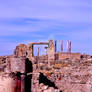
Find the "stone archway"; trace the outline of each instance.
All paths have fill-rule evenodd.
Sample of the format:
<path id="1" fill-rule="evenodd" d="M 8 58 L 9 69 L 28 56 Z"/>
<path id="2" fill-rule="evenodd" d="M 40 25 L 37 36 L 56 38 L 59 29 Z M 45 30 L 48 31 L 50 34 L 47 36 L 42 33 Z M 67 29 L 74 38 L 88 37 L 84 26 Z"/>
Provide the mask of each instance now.
<path id="1" fill-rule="evenodd" d="M 53 63 L 55 59 L 55 50 L 54 41 L 53 40 L 49 40 L 49 42 L 31 42 L 28 47 L 28 58 L 33 59 L 34 55 L 33 56 L 33 51 L 34 45 L 48 45 L 48 61 L 49 61 Z"/>

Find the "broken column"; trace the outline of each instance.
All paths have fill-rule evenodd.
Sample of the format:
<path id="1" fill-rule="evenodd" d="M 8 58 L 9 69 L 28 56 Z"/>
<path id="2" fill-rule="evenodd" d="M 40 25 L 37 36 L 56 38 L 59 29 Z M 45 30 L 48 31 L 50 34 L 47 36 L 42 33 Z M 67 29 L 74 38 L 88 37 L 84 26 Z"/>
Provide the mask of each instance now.
<path id="1" fill-rule="evenodd" d="M 71 41 L 67 40 L 67 52 L 70 53 L 71 51 Z"/>
<path id="2" fill-rule="evenodd" d="M 63 52 L 63 40 L 61 40 L 61 52 Z"/>
<path id="3" fill-rule="evenodd" d="M 53 40 L 49 40 L 49 44 L 48 51 L 48 62 L 53 63 L 54 63 L 55 57 L 54 55 L 55 53 L 54 43 Z"/>
<path id="4" fill-rule="evenodd" d="M 57 41 L 55 39 L 55 53 L 57 50 Z"/>

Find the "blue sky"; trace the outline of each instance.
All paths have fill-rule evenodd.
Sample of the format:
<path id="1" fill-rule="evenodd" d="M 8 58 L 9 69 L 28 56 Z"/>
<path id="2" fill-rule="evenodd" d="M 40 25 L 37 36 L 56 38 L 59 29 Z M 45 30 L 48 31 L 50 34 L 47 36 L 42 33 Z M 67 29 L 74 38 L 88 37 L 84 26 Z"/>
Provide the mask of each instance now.
<path id="1" fill-rule="evenodd" d="M 12 54 L 14 49 L 18 44 L 23 43 L 27 44 L 32 41 L 47 41 L 50 39 L 54 39 L 58 40 L 58 45 L 59 45 L 60 45 L 60 40 L 64 40 L 64 51 L 66 51 L 66 40 L 71 40 L 72 44 L 72 52 L 79 52 L 83 53 L 92 54 L 92 0 L 0 0 L 0 55 L 7 55 Z M 60 47 L 58 46 L 58 52 L 60 49 Z"/>

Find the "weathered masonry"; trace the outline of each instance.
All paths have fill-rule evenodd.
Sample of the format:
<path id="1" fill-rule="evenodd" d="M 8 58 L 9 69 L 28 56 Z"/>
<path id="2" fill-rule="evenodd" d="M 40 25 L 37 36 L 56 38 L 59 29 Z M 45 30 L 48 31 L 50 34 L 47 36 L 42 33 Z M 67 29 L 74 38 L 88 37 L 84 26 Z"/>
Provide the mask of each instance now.
<path id="1" fill-rule="evenodd" d="M 31 42 L 28 47 L 28 56 L 29 58 L 33 58 L 34 57 L 33 53 L 33 49 L 34 45 L 47 45 L 48 47 L 48 59 L 50 60 L 54 60 L 55 58 L 54 57 L 55 51 L 54 44 L 53 40 L 49 40 L 49 42 Z"/>
<path id="2" fill-rule="evenodd" d="M 54 60 L 58 59 L 67 58 L 73 57 L 71 58 L 75 57 L 73 58 L 77 57 L 75 58 L 80 58 L 81 54 L 79 53 L 72 53 L 71 50 L 71 41 L 67 41 L 67 52 L 63 52 L 63 42 L 61 39 L 61 51 L 59 52 L 57 52 L 57 41 L 55 40 L 56 41 L 50 40 L 47 42 L 30 42 L 29 45 L 21 44 L 18 46 L 16 48 L 14 54 L 15 52 L 15 57 L 16 55 L 19 56 L 25 56 L 29 58 L 29 59 L 33 61 L 35 56 L 33 55 L 34 45 L 47 45 L 47 47 L 45 47 L 45 51 L 48 57 L 48 61 L 54 62 Z M 38 56 L 39 54 L 39 47 L 38 49 Z M 48 52 L 47 54 L 47 50 L 48 48 Z"/>
<path id="3" fill-rule="evenodd" d="M 8 81 L 11 85 L 6 87 L 5 89 L 2 87 L 2 89 L 0 89 L 0 91 L 1 92 L 41 92 L 43 92 L 39 90 L 41 90 L 41 86 L 48 85 L 48 90 L 52 90 L 50 91 L 42 91 L 45 92 L 62 92 L 59 90 L 61 90 L 56 84 L 59 84 L 57 83 L 55 84 L 53 81 L 53 79 L 51 79 L 48 77 L 49 73 L 47 73 L 47 69 L 48 70 L 52 68 L 52 69 L 54 72 L 53 68 L 54 66 L 57 62 L 58 61 L 65 59 L 73 58 L 80 59 L 81 55 L 80 53 L 72 53 L 71 50 L 71 41 L 67 41 L 67 52 L 63 52 L 63 42 L 61 39 L 61 51 L 59 52 L 57 52 L 57 41 L 51 40 L 47 41 L 49 42 L 31 42 L 27 45 L 23 44 L 17 45 L 14 51 L 14 54 L 9 56 L 1 56 L 0 59 L 0 70 L 2 73 L 3 71 L 2 76 L 6 76 L 4 78 L 8 79 L 6 81 L 7 83 Z M 45 49 L 45 53 L 47 54 L 39 56 L 39 47 L 37 51 L 37 55 L 36 57 L 33 53 L 34 49 L 34 45 L 46 45 Z M 46 79 L 49 83 L 50 81 L 50 85 L 43 80 L 41 80 L 42 78 Z M 8 91 L 6 90 L 11 86 L 11 89 Z M 4 83 L 5 81 L 1 82 Z M 39 84 L 44 83 L 41 85 Z M 50 72 L 52 72 L 51 70 Z M 9 81 L 10 79 L 10 83 Z M 4 90 L 2 91 L 1 90 Z"/>

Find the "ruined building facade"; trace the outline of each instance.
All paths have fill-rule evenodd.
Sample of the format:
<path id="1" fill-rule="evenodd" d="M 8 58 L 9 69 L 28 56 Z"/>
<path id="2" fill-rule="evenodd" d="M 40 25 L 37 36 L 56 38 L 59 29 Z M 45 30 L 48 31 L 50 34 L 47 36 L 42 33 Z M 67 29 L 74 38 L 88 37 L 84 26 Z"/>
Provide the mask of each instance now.
<path id="1" fill-rule="evenodd" d="M 53 92 L 51 91 L 55 92 L 92 92 L 90 91 L 72 91 L 78 88 L 75 87 L 77 87 L 79 86 L 80 88 L 81 89 L 87 85 L 86 81 L 85 80 L 83 81 L 85 85 L 80 87 L 78 84 L 78 82 L 82 81 L 83 80 L 78 81 L 75 77 L 76 77 L 76 73 L 73 78 L 75 78 L 74 81 L 71 79 L 65 79 L 67 75 L 67 78 L 72 78 L 72 70 L 75 74 L 75 70 L 79 68 L 77 68 L 74 70 L 73 70 L 74 68 L 81 59 L 82 55 L 79 53 L 72 53 L 71 50 L 71 41 L 67 41 L 67 52 L 63 52 L 63 42 L 61 39 L 61 51 L 59 52 L 57 52 L 57 41 L 50 40 L 47 42 L 32 42 L 27 45 L 23 44 L 17 45 L 14 51 L 14 54 L 9 56 L 1 56 L 0 59 L 0 80 L 3 86 L 1 86 L 0 91 L 1 92 Z M 39 56 L 39 49 L 38 47 L 37 56 L 35 56 L 33 55 L 34 45 L 47 45 L 47 47 L 45 47 L 45 55 L 43 55 Z M 76 84 L 76 86 L 70 91 L 68 90 L 73 87 L 71 86 L 70 88 L 70 86 L 68 86 L 72 84 L 74 86 Z M 90 77 L 86 74 L 81 77 L 85 78 L 85 75 L 88 79 L 89 77 L 89 81 L 90 81 Z M 90 59 L 92 57 L 90 56 L 89 56 Z M 48 52 L 47 50 L 48 48 Z M 86 57 L 88 58 L 88 56 Z M 3 81 L 2 79 L 3 77 Z M 8 81 L 8 85 L 7 83 Z M 11 89 L 8 89 L 9 88 Z M 91 88 L 90 89 L 91 91 Z"/>

